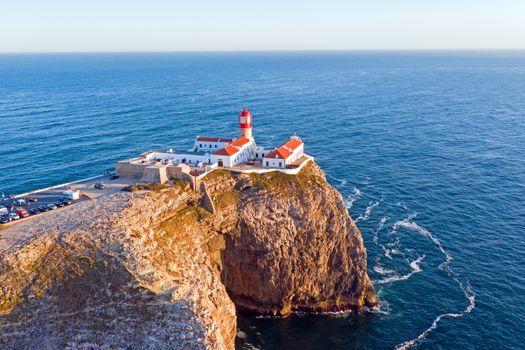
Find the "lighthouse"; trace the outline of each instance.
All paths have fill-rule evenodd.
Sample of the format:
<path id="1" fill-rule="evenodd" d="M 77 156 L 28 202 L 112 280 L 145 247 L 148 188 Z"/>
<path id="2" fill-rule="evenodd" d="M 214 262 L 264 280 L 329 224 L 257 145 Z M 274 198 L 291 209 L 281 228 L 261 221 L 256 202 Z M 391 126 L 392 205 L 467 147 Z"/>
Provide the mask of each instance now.
<path id="1" fill-rule="evenodd" d="M 251 114 L 247 109 L 245 105 L 244 108 L 242 112 L 240 113 L 239 118 L 239 126 L 240 136 L 249 139 L 253 138 L 252 137 L 252 116 Z"/>

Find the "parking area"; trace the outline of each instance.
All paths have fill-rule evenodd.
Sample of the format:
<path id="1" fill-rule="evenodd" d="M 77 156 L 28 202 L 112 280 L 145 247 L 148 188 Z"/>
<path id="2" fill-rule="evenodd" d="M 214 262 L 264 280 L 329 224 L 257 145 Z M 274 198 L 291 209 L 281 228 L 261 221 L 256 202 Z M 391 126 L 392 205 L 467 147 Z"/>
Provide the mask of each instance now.
<path id="1" fill-rule="evenodd" d="M 30 192 L 11 198 L 0 198 L 0 225 L 8 225 L 22 220 L 26 220 L 37 215 L 43 215 L 46 211 L 55 210 L 59 210 L 70 205 L 120 191 L 124 187 L 137 182 L 133 180 L 117 178 L 108 174 L 68 183 Z M 78 199 L 63 200 L 66 190 L 66 194 L 74 193 L 78 193 Z M 25 211 L 29 216 L 23 218 L 21 214 Z M 72 196 L 76 198 L 76 194 Z M 18 215 L 13 214 L 18 212 Z"/>

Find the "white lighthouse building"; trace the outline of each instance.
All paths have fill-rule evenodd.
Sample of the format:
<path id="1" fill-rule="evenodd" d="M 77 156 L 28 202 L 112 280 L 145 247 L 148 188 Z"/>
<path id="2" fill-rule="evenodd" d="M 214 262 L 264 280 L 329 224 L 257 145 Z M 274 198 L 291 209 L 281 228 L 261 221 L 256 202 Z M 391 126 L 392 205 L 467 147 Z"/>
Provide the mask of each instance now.
<path id="1" fill-rule="evenodd" d="M 297 173 L 308 160 L 314 160 L 311 156 L 304 154 L 304 142 L 297 136 L 293 136 L 277 148 L 269 149 L 256 145 L 253 133 L 252 115 L 245 106 L 238 117 L 239 138 L 196 136 L 192 149 L 185 151 L 179 151 L 170 149 L 166 152 L 151 151 L 143 153 L 140 157 L 116 163 L 116 168 L 118 176 L 145 179 L 151 179 L 151 174 L 155 174 L 153 178 L 159 178 L 161 182 L 166 181 L 173 177 L 179 176 L 181 172 L 194 176 L 205 173 L 220 167 L 242 172 L 262 172 L 277 170 L 292 174 Z"/>

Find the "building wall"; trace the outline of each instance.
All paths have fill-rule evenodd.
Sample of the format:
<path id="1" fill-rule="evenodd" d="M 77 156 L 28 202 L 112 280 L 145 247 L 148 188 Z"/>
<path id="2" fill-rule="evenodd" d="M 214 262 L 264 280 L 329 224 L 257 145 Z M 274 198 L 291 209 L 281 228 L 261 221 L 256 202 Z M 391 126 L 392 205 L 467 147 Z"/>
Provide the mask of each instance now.
<path id="1" fill-rule="evenodd" d="M 156 152 L 154 152 L 147 156 L 148 160 L 160 159 L 162 161 L 172 161 L 176 163 L 183 163 L 183 161 L 188 164 L 193 165 L 200 163 L 206 163 L 213 162 L 213 158 L 211 154 L 207 154 L 203 155 L 195 154 L 187 153 L 189 154 L 180 153 Z"/>
<path id="2" fill-rule="evenodd" d="M 290 164 L 292 163 L 301 157 L 304 153 L 304 144 L 301 144 L 300 146 L 295 149 L 292 153 L 286 160 L 286 164 Z"/>
<path id="3" fill-rule="evenodd" d="M 222 160 L 223 165 L 221 166 L 227 167 L 231 167 L 232 165 L 232 158 L 231 156 L 213 155 L 212 155 L 214 162 L 218 163 Z"/>
<path id="4" fill-rule="evenodd" d="M 281 168 L 285 168 L 286 166 L 286 162 L 284 159 L 268 158 L 263 158 L 262 163 L 264 167 Z"/>
<path id="5" fill-rule="evenodd" d="M 224 147 L 229 144 L 226 142 L 217 142 L 201 141 L 195 140 L 194 147 L 193 149 L 196 151 L 203 151 L 214 152 Z"/>
<path id="6" fill-rule="evenodd" d="M 116 164 L 116 175 L 123 178 L 141 179 L 143 176 L 144 170 L 146 166 L 142 164 L 122 163 L 120 163 L 120 162 Z"/>
<path id="7" fill-rule="evenodd" d="M 264 147 L 260 146 L 256 146 L 253 151 L 254 153 L 254 158 L 258 160 L 260 160 L 271 150 L 265 150 Z"/>

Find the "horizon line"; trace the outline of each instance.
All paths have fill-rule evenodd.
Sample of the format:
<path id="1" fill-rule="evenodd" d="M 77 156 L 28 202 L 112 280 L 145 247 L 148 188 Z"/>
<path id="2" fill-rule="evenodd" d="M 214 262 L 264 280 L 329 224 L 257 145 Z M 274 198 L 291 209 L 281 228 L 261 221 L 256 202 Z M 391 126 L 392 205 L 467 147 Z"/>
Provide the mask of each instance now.
<path id="1" fill-rule="evenodd" d="M 37 54 L 125 54 L 159 54 L 182 53 L 279 53 L 310 52 L 314 53 L 345 52 L 455 52 L 468 52 L 491 51 L 496 52 L 525 51 L 525 47 L 521 48 L 420 48 L 402 48 L 398 49 L 386 48 L 364 49 L 278 49 L 230 50 L 133 50 L 111 51 L 35 51 L 22 51 L 0 52 L 0 55 L 22 55 L 26 54 L 30 55 Z"/>

